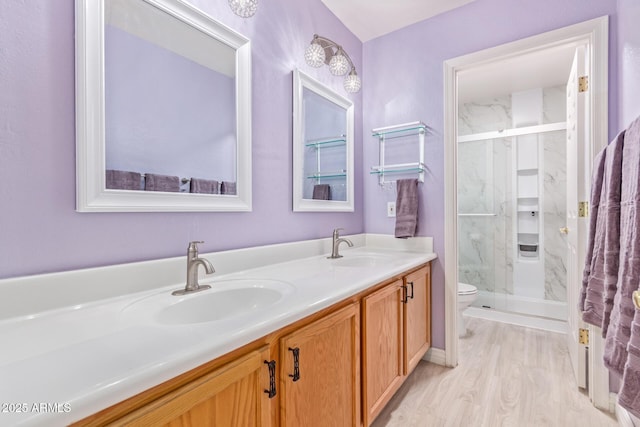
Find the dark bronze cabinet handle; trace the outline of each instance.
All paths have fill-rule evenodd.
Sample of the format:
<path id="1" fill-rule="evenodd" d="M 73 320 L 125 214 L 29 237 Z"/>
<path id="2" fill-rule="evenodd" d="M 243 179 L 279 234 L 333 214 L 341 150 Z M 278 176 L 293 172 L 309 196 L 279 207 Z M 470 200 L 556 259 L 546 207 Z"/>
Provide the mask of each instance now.
<path id="1" fill-rule="evenodd" d="M 269 377 L 270 381 L 268 390 L 264 390 L 265 393 L 267 393 L 269 398 L 272 398 L 276 396 L 276 383 L 275 379 L 276 361 L 274 360 L 269 361 L 265 360 L 264 363 L 267 364 L 269 371 Z"/>
<path id="2" fill-rule="evenodd" d="M 407 303 L 409 298 L 408 293 L 408 287 L 404 285 L 402 285 L 403 293 L 402 302 L 406 304 Z"/>
<path id="3" fill-rule="evenodd" d="M 296 347 L 287 349 L 293 353 L 294 363 L 294 373 L 289 375 L 293 380 L 294 383 L 300 379 L 299 360 L 299 349 L 300 348 Z"/>
<path id="4" fill-rule="evenodd" d="M 411 282 L 406 282 L 410 285 L 411 289 L 411 295 L 407 297 L 414 300 L 414 285 L 413 281 Z"/>

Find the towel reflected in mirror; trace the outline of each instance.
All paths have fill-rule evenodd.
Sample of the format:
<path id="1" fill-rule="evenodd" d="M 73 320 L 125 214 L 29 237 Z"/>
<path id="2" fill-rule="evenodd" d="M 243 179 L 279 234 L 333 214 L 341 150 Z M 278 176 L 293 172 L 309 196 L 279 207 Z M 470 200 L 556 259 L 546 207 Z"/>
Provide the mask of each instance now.
<path id="1" fill-rule="evenodd" d="M 313 190 L 312 199 L 319 200 L 331 200 L 331 188 L 329 184 L 318 184 L 314 185 Z"/>

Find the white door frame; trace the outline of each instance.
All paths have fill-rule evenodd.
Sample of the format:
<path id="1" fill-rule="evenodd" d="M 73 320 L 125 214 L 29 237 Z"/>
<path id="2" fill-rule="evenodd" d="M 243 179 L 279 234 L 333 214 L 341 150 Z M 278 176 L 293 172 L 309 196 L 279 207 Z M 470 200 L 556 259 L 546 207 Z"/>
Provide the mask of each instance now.
<path id="1" fill-rule="evenodd" d="M 495 61 L 507 59 L 557 46 L 573 43 L 586 44 L 590 62 L 589 79 L 590 113 L 591 147 L 587 147 L 589 161 L 587 166 L 589 177 L 595 154 L 608 143 L 608 15 L 595 19 L 448 60 L 444 62 L 444 127 L 445 161 L 445 360 L 446 366 L 456 366 L 458 362 L 458 339 L 456 322 L 458 273 L 457 268 L 458 251 L 457 244 L 457 118 L 458 114 L 457 107 L 458 90 L 457 79 L 459 72 Z M 609 410 L 609 397 L 608 372 L 602 362 L 602 340 L 599 328 L 591 327 L 589 361 L 589 394 L 596 407 Z"/>

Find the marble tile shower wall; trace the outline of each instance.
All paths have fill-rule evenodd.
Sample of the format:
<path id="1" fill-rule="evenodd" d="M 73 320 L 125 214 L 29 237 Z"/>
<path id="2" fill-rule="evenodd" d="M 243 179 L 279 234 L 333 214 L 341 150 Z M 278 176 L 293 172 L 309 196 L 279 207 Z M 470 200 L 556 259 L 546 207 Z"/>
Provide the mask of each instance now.
<path id="1" fill-rule="evenodd" d="M 512 171 L 512 139 L 493 139 L 495 140 L 461 143 L 458 148 L 458 188 L 459 232 L 459 280 L 476 286 L 481 290 L 513 295 L 513 265 L 514 261 Z M 566 255 L 564 237 L 557 231 L 565 222 L 565 192 L 566 172 L 564 132 L 556 132 L 541 136 L 544 155 L 544 222 L 545 300 L 565 301 Z M 460 135 L 465 135 L 508 128 L 512 127 L 511 96 L 507 95 L 486 100 L 467 103 L 460 106 L 458 126 Z M 564 87 L 560 86 L 543 90 L 543 123 L 565 121 L 565 100 Z"/>

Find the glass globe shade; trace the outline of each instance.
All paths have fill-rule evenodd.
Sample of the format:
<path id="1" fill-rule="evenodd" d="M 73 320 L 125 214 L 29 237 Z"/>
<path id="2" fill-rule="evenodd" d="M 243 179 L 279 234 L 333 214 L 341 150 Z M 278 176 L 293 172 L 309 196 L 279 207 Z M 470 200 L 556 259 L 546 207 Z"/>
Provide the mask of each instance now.
<path id="1" fill-rule="evenodd" d="M 258 0 L 228 0 L 229 5 L 233 12 L 237 15 L 241 17 L 246 18 L 253 16 L 256 12 L 258 4 Z"/>
<path id="2" fill-rule="evenodd" d="M 350 65 L 346 57 L 342 54 L 340 50 L 331 58 L 329 65 L 330 72 L 334 75 L 339 76 L 346 74 L 350 70 Z"/>
<path id="3" fill-rule="evenodd" d="M 318 43 L 312 42 L 305 51 L 305 60 L 307 64 L 313 67 L 318 67 L 322 66 L 325 62 L 326 57 L 324 48 Z"/>
<path id="4" fill-rule="evenodd" d="M 356 93 L 360 90 L 361 86 L 361 81 L 359 77 L 355 72 L 356 71 L 351 71 L 344 81 L 344 89 L 349 93 Z"/>

